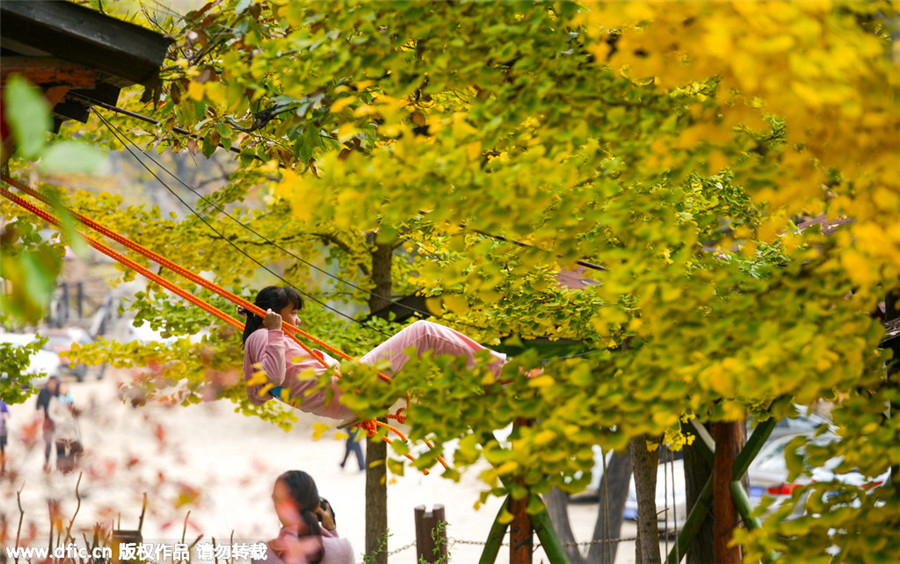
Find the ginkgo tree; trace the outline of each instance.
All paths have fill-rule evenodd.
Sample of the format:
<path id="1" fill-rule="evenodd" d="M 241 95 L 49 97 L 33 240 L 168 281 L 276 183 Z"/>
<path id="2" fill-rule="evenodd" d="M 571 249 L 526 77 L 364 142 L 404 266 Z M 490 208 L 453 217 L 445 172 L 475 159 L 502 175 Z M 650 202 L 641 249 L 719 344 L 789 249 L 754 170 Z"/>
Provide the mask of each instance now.
<path id="1" fill-rule="evenodd" d="M 324 246 L 342 277 L 363 287 L 344 289 L 348 301 L 365 302 L 373 244 L 403 250 L 392 263 L 393 292 L 425 294 L 433 314 L 491 346 L 511 337 L 565 339 L 582 343 L 579 357 L 526 351 L 509 364 L 506 384 L 445 358 L 417 358 L 387 384 L 365 367 L 348 364 L 341 382 L 347 404 L 363 417 L 377 417 L 408 391 L 410 439 L 435 441 L 414 465 L 433 466 L 444 442 L 460 439 L 448 477 L 485 458 L 486 494 L 544 494 L 554 485 L 571 492 L 586 485 L 594 445 L 620 450 L 639 437 L 681 446 L 688 417 L 710 422 L 786 416 L 794 403 L 832 400 L 841 440 L 788 457 L 792 476 L 841 456 L 836 473 L 855 469 L 870 478 L 900 464 L 900 423 L 886 408 L 900 397 L 878 346 L 885 332 L 873 313 L 897 283 L 900 253 L 898 151 L 900 75 L 890 32 L 897 26 L 896 8 L 889 2 L 392 3 L 256 2 L 225 0 L 159 23 L 179 38 L 158 103 L 142 106 L 136 95 L 122 103 L 159 121 L 154 128 L 105 113 L 107 119 L 144 145 L 212 153 L 220 146 L 236 149 L 241 167 L 210 199 L 297 256 L 316 257 Z M 759 529 L 739 536 L 752 559 L 774 551 L 801 561 L 834 545 L 841 561 L 900 556 L 900 498 L 893 484 L 864 487 L 816 483 L 799 491 Z M 206 204 L 199 212 L 220 234 L 195 218 L 163 218 L 82 193 L 68 193 L 69 206 L 97 215 L 188 267 L 202 268 L 249 297 L 260 265 L 235 251 L 208 251 L 196 241 L 234 242 L 261 263 L 286 264 L 285 277 L 318 293 L 310 268 L 255 238 Z M 250 408 L 236 376 L 241 352 L 238 337 L 224 328 L 198 347 L 187 342 L 151 352 L 112 345 L 103 353 L 124 363 L 156 359 L 189 382 L 192 402 L 208 394 L 240 402 L 244 411 L 279 419 L 283 413 Z M 356 355 L 384 337 L 310 306 L 308 326 Z M 135 304 L 143 315 L 179 334 L 211 323 L 152 289 Z M 584 273 L 596 283 L 579 290 L 560 287 L 556 276 L 582 258 L 604 267 Z M 850 220 L 827 236 L 818 228 L 795 229 L 802 220 L 821 216 Z M 121 142 L 94 120 L 82 133 L 112 147 Z M 533 421 L 502 443 L 490 434 L 518 419 Z M 527 380 L 516 371 L 541 363 L 544 374 Z M 802 505 L 807 515 L 792 523 L 780 519 Z M 524 242 L 525 248 L 486 236 L 485 232 Z"/>

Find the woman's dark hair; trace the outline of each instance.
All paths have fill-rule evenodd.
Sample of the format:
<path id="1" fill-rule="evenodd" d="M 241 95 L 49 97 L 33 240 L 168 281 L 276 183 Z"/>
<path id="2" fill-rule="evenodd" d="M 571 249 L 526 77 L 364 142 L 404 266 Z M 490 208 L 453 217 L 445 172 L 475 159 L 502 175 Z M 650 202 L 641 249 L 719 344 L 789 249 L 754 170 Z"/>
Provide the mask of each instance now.
<path id="1" fill-rule="evenodd" d="M 288 487 L 291 496 L 297 503 L 302 518 L 308 529 L 308 535 L 321 536 L 322 532 L 320 525 L 315 513 L 320 501 L 318 491 L 314 480 L 305 472 L 297 470 L 292 470 L 284 473 L 278 478 Z M 318 555 L 314 555 L 309 561 L 318 563 L 324 555 L 324 548 L 322 548 Z"/>
<path id="2" fill-rule="evenodd" d="M 273 286 L 268 286 L 259 291 L 254 302 L 256 306 L 264 310 L 270 309 L 276 313 L 281 311 L 285 306 L 292 305 L 296 307 L 298 311 L 302 309 L 303 304 L 303 300 L 299 292 L 292 288 Z M 245 327 L 242 339 L 244 343 L 252 333 L 263 326 L 263 318 L 251 312 L 244 311 L 248 318 Z"/>

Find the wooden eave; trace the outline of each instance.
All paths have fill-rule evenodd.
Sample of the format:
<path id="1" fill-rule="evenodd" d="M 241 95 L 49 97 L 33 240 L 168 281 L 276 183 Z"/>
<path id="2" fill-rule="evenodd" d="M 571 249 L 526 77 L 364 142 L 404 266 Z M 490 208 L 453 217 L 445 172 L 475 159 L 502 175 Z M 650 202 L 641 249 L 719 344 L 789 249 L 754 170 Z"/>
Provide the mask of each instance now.
<path id="1" fill-rule="evenodd" d="M 165 58 L 171 39 L 142 27 L 110 17 L 86 7 L 63 1 L 39 1 L 3 0 L 0 4 L 0 62 L 3 81 L 12 73 L 22 74 L 46 90 L 62 86 L 68 87 L 67 94 L 54 105 L 57 123 L 69 118 L 87 122 L 92 101 L 116 105 L 121 88 L 137 84 L 153 89 L 159 84 L 159 68 Z"/>

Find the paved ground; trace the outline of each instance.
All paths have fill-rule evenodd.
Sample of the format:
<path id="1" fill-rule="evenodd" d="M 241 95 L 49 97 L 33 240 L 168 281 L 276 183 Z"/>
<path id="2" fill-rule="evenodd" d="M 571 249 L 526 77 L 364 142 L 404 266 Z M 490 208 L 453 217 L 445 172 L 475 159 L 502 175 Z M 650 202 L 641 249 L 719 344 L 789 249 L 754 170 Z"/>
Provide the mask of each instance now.
<path id="1" fill-rule="evenodd" d="M 108 371 L 106 380 L 69 384 L 76 403 L 84 412 L 80 419 L 86 453 L 79 492 L 82 498 L 74 528 L 88 531 L 95 522 L 119 523 L 121 528 L 137 528 L 144 491 L 148 496 L 148 510 L 143 524 L 144 540 L 175 542 L 181 538 L 186 514 L 190 510 L 186 537 L 189 542 L 199 535 L 227 543 L 233 531 L 235 541 L 251 542 L 272 538 L 279 526 L 270 499 L 274 478 L 287 469 L 301 469 L 310 473 L 335 508 L 340 535 L 349 538 L 360 555 L 364 545 L 364 473 L 337 467 L 345 447 L 328 433 L 325 438 L 314 442 L 312 426 L 318 419 L 304 416 L 289 434 L 265 422 L 234 413 L 233 406 L 227 402 L 172 408 L 156 405 L 134 409 L 117 400 L 116 383 L 128 373 Z M 413 508 L 418 505 L 445 505 L 453 562 L 466 563 L 478 560 L 482 543 L 500 504 L 494 498 L 479 510 L 472 509 L 482 488 L 476 468 L 466 473 L 458 484 L 434 474 L 426 476 L 410 471 L 403 477 L 389 477 L 390 552 L 415 542 Z M 47 498 L 62 499 L 61 509 L 67 522 L 76 509 L 75 486 L 78 472 L 65 476 L 43 472 L 43 444 L 35 426 L 34 398 L 23 406 L 13 406 L 7 475 L 0 482 L 0 511 L 7 519 L 7 532 L 14 540 L 17 521 L 16 493 L 19 489 L 25 514 L 23 535 L 47 539 Z M 572 505 L 571 520 L 576 536 L 586 541 L 593 529 L 597 505 Z M 415 562 L 415 548 L 407 548 L 391 556 L 391 563 Z M 633 562 L 633 543 L 622 543 L 616 563 Z M 621 534 L 633 537 L 634 526 L 627 522 Z M 547 561 L 539 550 L 534 562 Z M 497 562 L 506 562 L 505 551 Z"/>

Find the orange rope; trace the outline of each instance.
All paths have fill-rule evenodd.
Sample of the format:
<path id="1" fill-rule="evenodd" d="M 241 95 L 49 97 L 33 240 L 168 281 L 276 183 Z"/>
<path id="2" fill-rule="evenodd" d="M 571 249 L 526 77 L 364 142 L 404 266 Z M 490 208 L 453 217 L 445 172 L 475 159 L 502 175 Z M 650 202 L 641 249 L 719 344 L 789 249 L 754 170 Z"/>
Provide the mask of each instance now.
<path id="1" fill-rule="evenodd" d="M 74 211 L 67 210 L 84 225 L 106 236 L 215 293 L 264 318 L 265 314 L 262 309 L 216 284 L 199 276 L 164 257 Z M 85 235 L 81 234 L 92 247 L 169 290 L 237 329 L 243 332 L 244 324 L 204 301 L 105 245 Z M 53 225 L 59 227 L 59 221 L 49 213 L 21 199 L 4 188 L 0 186 L 0 194 L 16 204 Z M 294 331 L 346 359 L 353 360 L 350 356 L 290 324 L 282 322 L 287 329 Z M 29 187 L 9 177 L 3 176 L 3 181 L 48 205 L 47 199 Z M 322 357 L 303 343 L 291 332 L 286 333 L 313 358 L 328 368 Z M 386 427 L 400 437 L 404 442 L 408 442 L 406 436 L 395 427 L 372 420 L 373 422 Z M 401 413 L 406 409 L 401 407 L 395 414 L 386 415 L 402 424 L 407 417 Z M 375 425 L 371 424 L 371 429 L 365 426 L 369 436 L 375 435 Z M 390 381 L 389 377 L 379 372 L 377 376 L 386 381 Z M 445 468 L 450 468 L 439 455 L 438 459 Z M 407 453 L 406 457 L 414 461 L 413 457 Z M 335 373 L 340 378 L 340 374 L 335 366 Z M 385 437 L 385 442 L 392 442 Z"/>
<path id="2" fill-rule="evenodd" d="M 261 317 L 265 317 L 266 312 L 254 304 L 216 284 L 192 272 L 164 257 L 78 213 L 71 210 L 66 210 L 86 226 L 112 239 L 126 247 L 167 268 L 228 300 Z M 329 368 L 329 366 L 320 355 L 300 341 L 291 331 L 297 333 L 347 360 L 354 360 L 351 356 L 305 332 L 293 325 L 283 321 L 283 326 L 289 330 L 288 335 L 293 340 L 324 367 Z M 31 196 L 45 203 L 50 204 L 46 198 L 28 186 L 9 177 L 3 176 L 4 181 Z M 378 372 L 379 377 L 385 381 L 391 381 L 388 376 Z"/>
<path id="3" fill-rule="evenodd" d="M 408 442 L 407 437 L 401 431 L 389 424 L 376 420 L 376 425 L 379 426 L 384 427 L 393 432 L 404 442 Z"/>
<path id="4" fill-rule="evenodd" d="M 243 330 L 244 324 L 218 309 L 210 305 L 172 283 L 105 245 L 86 236 L 82 235 L 92 247 L 141 274 L 151 280 L 161 285 L 209 313 L 238 329 Z M 47 212 L 28 203 L 11 193 L 6 188 L 0 187 L 0 194 L 51 224 L 59 227 L 59 221 Z"/>

